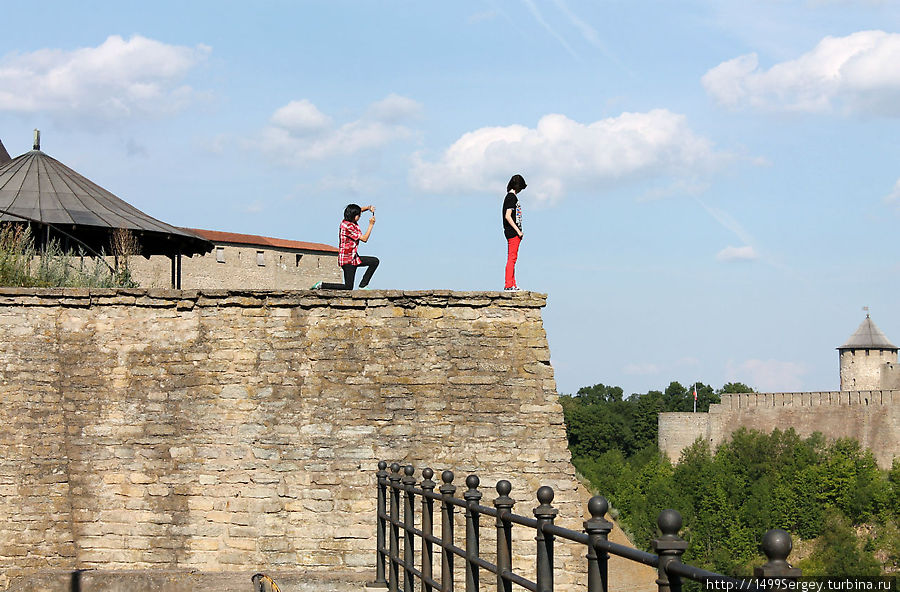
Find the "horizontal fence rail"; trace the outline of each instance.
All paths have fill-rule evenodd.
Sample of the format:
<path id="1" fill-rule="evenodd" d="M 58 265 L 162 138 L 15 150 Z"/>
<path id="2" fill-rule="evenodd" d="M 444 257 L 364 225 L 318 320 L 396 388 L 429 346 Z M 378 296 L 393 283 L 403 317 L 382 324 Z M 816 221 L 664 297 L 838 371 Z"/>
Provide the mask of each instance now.
<path id="1" fill-rule="evenodd" d="M 379 461 L 377 473 L 376 587 L 385 587 L 390 591 L 414 592 L 417 579 L 423 592 L 454 592 L 454 558 L 460 558 L 465 568 L 465 592 L 480 592 L 482 570 L 495 576 L 497 592 L 512 592 L 514 585 L 532 592 L 554 592 L 554 541 L 559 538 L 584 546 L 586 551 L 588 592 L 608 592 L 608 559 L 613 555 L 656 568 L 658 592 L 680 592 L 682 578 L 708 583 L 712 581 L 734 583 L 734 588 L 748 591 L 773 589 L 772 581 L 784 582 L 798 579 L 802 573 L 786 561 L 793 545 L 790 535 L 782 529 L 769 530 L 762 538 L 761 549 L 768 559 L 764 565 L 754 569 L 754 577 L 767 579 L 758 585 L 682 563 L 680 559 L 689 544 L 678 535 L 683 519 L 675 509 L 663 510 L 658 517 L 659 537 L 652 540 L 653 554 L 608 541 L 613 524 L 604 518 L 610 505 L 603 496 L 593 496 L 588 503 L 590 518 L 584 522 L 583 533 L 554 525 L 558 510 L 552 507 L 554 490 L 544 485 L 535 492 L 538 503 L 532 518 L 512 513 L 515 502 L 509 495 L 512 489 L 509 480 L 498 481 L 492 506 L 481 505 L 480 478 L 476 475 L 468 475 L 462 498 L 456 496 L 453 472 L 443 470 L 440 488 L 433 479 L 434 471 L 428 467 L 421 471 L 422 481 L 416 482 L 414 466 L 394 463 Z M 513 572 L 512 533 L 513 525 L 534 530 L 536 545 L 534 559 L 536 582 Z M 480 554 L 481 515 L 495 518 L 496 542 L 495 564 Z M 457 510 L 464 512 L 465 530 L 462 547 L 457 546 L 454 534 L 454 515 Z M 441 537 L 434 536 L 434 502 L 440 503 Z M 435 579 L 433 560 L 435 547 L 439 548 L 441 556 L 440 580 Z M 421 507 L 420 528 L 416 528 L 416 497 Z"/>

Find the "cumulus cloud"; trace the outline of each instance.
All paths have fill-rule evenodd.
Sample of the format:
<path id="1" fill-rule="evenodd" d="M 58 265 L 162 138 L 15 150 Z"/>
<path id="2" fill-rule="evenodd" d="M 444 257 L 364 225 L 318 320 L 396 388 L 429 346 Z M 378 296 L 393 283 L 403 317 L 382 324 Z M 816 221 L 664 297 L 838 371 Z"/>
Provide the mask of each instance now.
<path id="1" fill-rule="evenodd" d="M 316 106 L 306 99 L 298 101 L 292 101 L 286 105 L 276 110 L 270 119 L 273 125 L 297 136 L 303 136 L 319 132 L 327 128 L 331 123 L 331 118 L 322 113 Z"/>
<path id="2" fill-rule="evenodd" d="M 305 99 L 291 102 L 275 111 L 270 120 L 270 124 L 262 131 L 259 146 L 274 157 L 288 164 L 301 164 L 337 156 L 345 156 L 363 151 L 381 148 L 392 142 L 412 136 L 414 131 L 405 124 L 421 113 L 421 105 L 412 99 L 392 94 L 368 107 L 363 115 L 355 120 L 340 124 L 334 124 L 332 118 L 324 114 L 312 103 Z"/>
<path id="3" fill-rule="evenodd" d="M 857 32 L 845 37 L 825 37 L 812 50 L 796 59 L 776 64 L 767 70 L 760 68 L 758 56 L 754 53 L 741 56 L 722 63 L 708 71 L 701 79 L 705 89 L 720 104 L 735 108 L 749 107 L 758 109 L 824 113 L 829 112 L 862 113 L 895 117 L 900 116 L 900 69 L 896 68 L 900 60 L 900 34 L 874 30 Z"/>
<path id="4" fill-rule="evenodd" d="M 802 364 L 775 360 L 768 360 L 750 359 L 737 364 L 733 362 L 728 363 L 727 374 L 731 377 L 728 381 L 737 381 L 745 383 L 762 392 L 794 392 L 802 390 L 803 382 L 801 377 L 807 373 L 807 369 Z"/>
<path id="5" fill-rule="evenodd" d="M 437 161 L 429 162 L 419 157 L 415 158 L 410 180 L 413 186 L 424 192 L 438 194 L 495 192 L 498 185 L 505 186 L 511 173 L 520 172 L 529 180 L 529 194 L 543 201 L 561 198 L 570 187 L 610 184 L 660 175 L 691 176 L 711 170 L 724 156 L 715 152 L 710 141 L 697 135 L 690 129 L 684 116 L 663 109 L 642 113 L 628 113 L 587 124 L 580 123 L 560 114 L 542 116 L 535 129 L 520 125 L 481 128 L 463 135 L 447 149 Z"/>
<path id="6" fill-rule="evenodd" d="M 12 53 L 0 58 L 0 110 L 23 113 L 46 113 L 69 122 L 109 122 L 138 117 L 153 117 L 178 111 L 201 96 L 183 81 L 190 71 L 205 59 L 211 48 L 201 45 L 190 47 L 170 45 L 136 35 L 127 40 L 114 34 L 99 46 L 66 51 L 55 49 L 46 49 L 26 54 Z"/>
<path id="7" fill-rule="evenodd" d="M 716 259 L 721 262 L 742 261 L 749 261 L 756 260 L 758 256 L 753 246 L 744 246 L 738 247 L 730 246 L 723 249 L 716 255 Z"/>

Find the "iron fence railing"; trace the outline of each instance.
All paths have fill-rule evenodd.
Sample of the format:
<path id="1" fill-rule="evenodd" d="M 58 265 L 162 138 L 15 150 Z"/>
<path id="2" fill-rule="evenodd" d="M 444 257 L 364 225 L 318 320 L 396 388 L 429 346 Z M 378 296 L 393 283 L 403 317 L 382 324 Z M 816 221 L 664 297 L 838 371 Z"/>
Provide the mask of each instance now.
<path id="1" fill-rule="evenodd" d="M 558 510 L 551 506 L 555 492 L 548 486 L 539 487 L 536 495 L 539 505 L 533 510 L 534 518 L 514 514 L 510 481 L 502 480 L 497 483 L 493 507 L 481 505 L 480 478 L 476 475 L 467 476 L 462 499 L 456 496 L 457 488 L 453 483 L 454 475 L 450 470 L 442 472 L 440 488 L 433 480 L 434 471 L 428 467 L 421 471 L 422 480 L 417 482 L 413 465 L 388 464 L 380 460 L 377 473 L 376 586 L 386 587 L 391 592 L 413 592 L 418 579 L 422 592 L 454 592 L 454 558 L 459 557 L 465 566 L 465 592 L 479 592 L 482 570 L 495 576 L 497 592 L 512 592 L 514 585 L 532 592 L 554 592 L 554 542 L 558 537 L 586 548 L 588 592 L 608 592 L 608 561 L 611 554 L 656 568 L 658 592 L 680 592 L 682 577 L 709 585 L 716 581 L 715 588 L 751 591 L 785 588 L 802 574 L 786 561 L 793 545 L 790 535 L 782 529 L 769 530 L 763 537 L 761 547 L 767 558 L 766 564 L 753 570 L 757 581 L 740 580 L 682 563 L 680 558 L 689 544 L 678 535 L 682 525 L 681 515 L 675 510 L 665 510 L 659 514 L 658 523 L 661 535 L 652 541 L 654 554 L 611 542 L 607 538 L 614 525 L 604 518 L 609 506 L 604 496 L 594 496 L 588 503 L 590 518 L 584 522 L 583 533 L 554 525 Z M 534 529 L 536 544 L 534 557 L 536 582 L 513 571 L 512 525 Z M 480 515 L 495 517 L 496 539 L 495 563 L 486 560 L 480 552 Z M 454 515 L 457 508 L 465 512 L 464 547 L 457 546 L 454 536 Z M 434 501 L 440 504 L 441 521 L 440 538 L 434 535 Z M 439 547 L 441 556 L 440 580 L 435 579 L 434 552 Z M 421 501 L 420 528 L 416 528 L 416 497 Z M 417 563 L 415 542 L 419 539 Z"/>

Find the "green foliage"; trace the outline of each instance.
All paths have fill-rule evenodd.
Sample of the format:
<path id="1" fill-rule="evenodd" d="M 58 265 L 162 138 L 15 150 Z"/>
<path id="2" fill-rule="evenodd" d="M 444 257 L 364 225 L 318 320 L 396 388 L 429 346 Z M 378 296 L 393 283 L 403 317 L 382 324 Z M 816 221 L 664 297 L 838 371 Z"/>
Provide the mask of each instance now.
<path id="1" fill-rule="evenodd" d="M 823 526 L 823 531 L 812 554 L 797 565 L 803 570 L 804 576 L 825 576 L 834 577 L 857 576 L 881 576 L 881 569 L 871 550 L 860 544 L 857 536 L 846 517 L 838 510 L 832 509 L 827 512 Z"/>
<path id="2" fill-rule="evenodd" d="M 111 268 L 99 257 L 93 258 L 70 252 L 63 252 L 58 243 L 51 241 L 41 253 L 37 252 L 29 227 L 20 225 L 5 225 L 0 233 L 0 285 L 11 287 L 136 287 L 137 283 L 133 281 L 126 263 L 116 270 Z"/>
<path id="3" fill-rule="evenodd" d="M 673 381 L 664 391 L 652 390 L 645 394 L 634 394 L 625 399 L 622 388 L 599 384 L 580 388 L 574 396 L 563 395 L 559 398 L 563 407 L 570 449 L 575 457 L 595 458 L 610 450 L 620 450 L 627 458 L 650 446 L 656 447 L 658 432 L 658 416 L 660 412 L 693 410 L 693 390 Z M 710 404 L 721 402 L 720 395 L 725 390 L 714 391 L 710 386 L 697 383 L 697 412 L 708 411 Z M 753 392 L 747 386 L 740 385 L 739 392 Z M 736 388 L 732 382 L 725 387 Z"/>
<path id="4" fill-rule="evenodd" d="M 691 543 L 683 559 L 700 567 L 734 575 L 749 574 L 750 566 L 762 563 L 758 547 L 762 535 L 770 528 L 781 527 L 800 539 L 818 539 L 815 553 L 808 559 L 809 575 L 824 574 L 832 575 L 880 573 L 874 552 L 888 565 L 896 565 L 900 554 L 900 535 L 897 525 L 900 508 L 900 460 L 888 471 L 879 470 L 872 454 L 854 440 L 842 439 L 829 443 L 818 433 L 803 439 L 792 429 L 765 434 L 740 428 L 714 452 L 701 438 L 685 450 L 676 467 L 656 449 L 658 412 L 693 408 L 693 391 L 674 381 L 664 390 L 623 398 L 620 388 L 599 384 L 579 390 L 575 397 L 561 397 L 575 466 L 618 512 L 619 522 L 639 547 L 649 550 L 651 540 L 657 535 L 656 520 L 660 511 L 669 507 L 680 511 L 684 521 L 682 536 Z M 714 392 L 709 386 L 697 384 L 698 409 L 717 401 L 723 392 L 751 392 L 746 385 L 731 382 Z M 852 525 L 876 524 L 865 545 L 856 544 L 859 540 Z"/>

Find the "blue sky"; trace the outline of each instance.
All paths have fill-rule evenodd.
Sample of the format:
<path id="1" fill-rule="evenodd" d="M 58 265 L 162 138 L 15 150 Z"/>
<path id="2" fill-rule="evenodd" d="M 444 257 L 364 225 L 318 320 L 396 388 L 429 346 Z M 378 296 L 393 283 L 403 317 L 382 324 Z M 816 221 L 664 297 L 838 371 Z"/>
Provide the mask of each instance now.
<path id="1" fill-rule="evenodd" d="M 506 247 L 499 220 L 505 183 L 514 172 L 524 174 L 525 234 L 516 275 L 520 286 L 549 294 L 544 316 L 560 393 L 599 382 L 621 386 L 629 393 L 699 380 L 717 386 L 739 380 L 761 390 L 832 390 L 839 384 L 836 348 L 854 332 L 869 305 L 874 322 L 896 343 L 900 342 L 898 230 L 900 207 L 900 2 L 855 0 L 661 1 L 490 0 L 451 2 L 160 2 L 47 2 L 4 5 L 5 34 L 0 39 L 0 138 L 13 157 L 30 149 L 32 128 L 41 128 L 43 150 L 157 218 L 179 225 L 335 244 L 342 209 L 348 202 L 377 205 L 377 227 L 361 252 L 382 258 L 373 288 L 485 290 L 501 289 Z"/>

